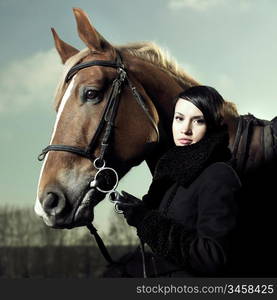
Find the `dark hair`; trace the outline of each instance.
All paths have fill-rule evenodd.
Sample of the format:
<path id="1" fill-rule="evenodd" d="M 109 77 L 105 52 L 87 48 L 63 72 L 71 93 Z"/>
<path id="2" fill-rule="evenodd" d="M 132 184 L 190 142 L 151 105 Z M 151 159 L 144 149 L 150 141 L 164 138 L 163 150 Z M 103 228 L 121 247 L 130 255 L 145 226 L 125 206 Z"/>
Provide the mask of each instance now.
<path id="1" fill-rule="evenodd" d="M 221 95 L 217 91 L 217 90 L 211 87 L 207 86 L 194 86 L 182 92 L 176 97 L 175 102 L 175 106 L 180 98 L 187 100 L 193 104 L 202 112 L 207 125 L 207 130 L 215 130 L 221 126 L 222 119 L 222 111 L 224 100 Z"/>

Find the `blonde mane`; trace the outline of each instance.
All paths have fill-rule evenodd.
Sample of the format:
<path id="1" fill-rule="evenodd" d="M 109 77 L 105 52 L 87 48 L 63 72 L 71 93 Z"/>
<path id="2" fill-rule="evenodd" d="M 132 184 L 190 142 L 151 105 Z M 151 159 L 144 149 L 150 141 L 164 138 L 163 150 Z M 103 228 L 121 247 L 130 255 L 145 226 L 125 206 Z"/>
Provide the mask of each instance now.
<path id="1" fill-rule="evenodd" d="M 135 43 L 131 43 L 126 45 L 115 47 L 120 51 L 125 51 L 133 56 L 137 57 L 145 61 L 149 62 L 163 70 L 171 76 L 175 78 L 181 86 L 188 87 L 195 85 L 199 85 L 199 82 L 198 82 L 186 73 L 170 55 L 169 52 L 161 48 L 153 42 L 139 42 Z"/>
<path id="2" fill-rule="evenodd" d="M 129 53 L 131 55 L 137 57 L 154 65 L 158 67 L 174 78 L 183 88 L 187 88 L 196 85 L 201 84 L 187 74 L 169 54 L 166 50 L 161 49 L 159 46 L 152 42 L 138 42 L 124 45 L 116 46 L 115 47 L 117 50 Z M 55 101 L 55 109 L 57 110 L 60 101 L 64 92 L 65 77 L 69 70 L 76 64 L 89 54 L 90 50 L 86 48 L 81 51 L 66 61 L 63 75 L 61 80 L 57 87 Z M 239 115 L 237 111 L 234 103 L 226 101 L 224 109 L 229 115 L 233 115 L 235 117 Z"/>

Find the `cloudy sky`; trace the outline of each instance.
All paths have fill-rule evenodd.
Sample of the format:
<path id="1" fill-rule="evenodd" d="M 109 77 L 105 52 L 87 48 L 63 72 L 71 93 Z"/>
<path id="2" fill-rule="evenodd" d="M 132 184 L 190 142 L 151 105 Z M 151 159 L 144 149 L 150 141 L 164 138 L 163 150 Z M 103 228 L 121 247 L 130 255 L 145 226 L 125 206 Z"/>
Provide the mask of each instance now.
<path id="1" fill-rule="evenodd" d="M 85 48 L 77 34 L 71 7 L 80 7 L 89 14 L 94 25 L 103 36 L 112 43 L 119 44 L 135 41 L 154 41 L 165 49 L 194 77 L 202 83 L 216 87 L 224 97 L 236 103 L 240 113 L 244 114 L 249 112 L 263 119 L 270 119 L 277 115 L 277 1 L 273 0 L 99 0 L 81 0 L 77 1 L 67 0 L 0 0 L 0 35 L 1 39 L 0 72 L 0 189 L 2 194 L 0 200 L 1 204 L 34 205 L 37 181 L 41 164 L 36 159 L 38 153 L 48 143 L 55 118 L 55 114 L 52 108 L 54 90 L 62 69 L 59 59 L 54 49 L 50 27 L 54 27 L 65 41 L 80 49 Z M 145 192 L 150 181 L 150 176 L 146 167 L 142 166 L 131 171 L 130 175 L 123 179 L 120 188 L 125 189 L 139 196 Z M 111 207 L 108 202 L 99 207 L 100 215 L 104 216 Z"/>

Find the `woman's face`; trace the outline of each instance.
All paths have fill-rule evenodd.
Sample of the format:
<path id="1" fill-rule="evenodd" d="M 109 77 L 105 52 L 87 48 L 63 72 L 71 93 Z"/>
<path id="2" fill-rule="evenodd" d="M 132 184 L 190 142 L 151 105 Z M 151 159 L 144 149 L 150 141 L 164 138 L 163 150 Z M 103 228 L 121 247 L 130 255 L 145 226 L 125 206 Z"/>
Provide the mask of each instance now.
<path id="1" fill-rule="evenodd" d="M 202 139 L 206 133 L 207 127 L 203 114 L 195 105 L 185 99 L 179 98 L 175 107 L 174 117 L 172 127 L 174 141 L 176 146 L 185 146 L 196 143 Z"/>

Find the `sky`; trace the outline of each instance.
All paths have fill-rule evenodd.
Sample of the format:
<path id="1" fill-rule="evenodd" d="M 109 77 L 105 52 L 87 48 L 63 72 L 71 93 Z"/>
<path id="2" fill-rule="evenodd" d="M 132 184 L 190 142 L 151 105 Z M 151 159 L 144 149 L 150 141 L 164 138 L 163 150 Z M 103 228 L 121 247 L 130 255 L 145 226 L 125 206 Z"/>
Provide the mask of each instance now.
<path id="1" fill-rule="evenodd" d="M 64 41 L 79 49 L 86 48 L 77 35 L 76 25 L 72 10 L 73 7 L 80 7 L 88 13 L 94 26 L 110 43 L 119 44 L 138 41 L 153 41 L 168 51 L 187 72 L 203 84 L 213 86 L 227 99 L 235 103 L 240 114 L 251 113 L 262 119 L 271 119 L 277 115 L 277 20 L 276 16 L 277 1 L 273 0 L 98 0 L 81 0 L 77 1 L 67 0 L 0 0 L 0 67 L 0 187 L 1 193 L 0 204 L 8 204 L 24 206 L 34 206 L 36 190 L 41 164 L 36 158 L 41 149 L 49 143 L 55 119 L 53 107 L 54 92 L 62 70 L 60 60 L 55 50 L 50 28 L 54 27 Z M 124 189 L 138 196 L 142 196 L 147 190 L 152 177 L 143 163 L 132 170 L 120 183 L 119 190 Z M 97 207 L 99 218 L 105 218 L 112 209 L 111 203 L 104 201 Z"/>

